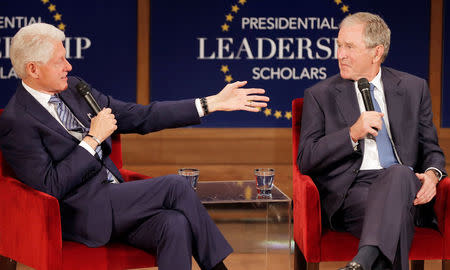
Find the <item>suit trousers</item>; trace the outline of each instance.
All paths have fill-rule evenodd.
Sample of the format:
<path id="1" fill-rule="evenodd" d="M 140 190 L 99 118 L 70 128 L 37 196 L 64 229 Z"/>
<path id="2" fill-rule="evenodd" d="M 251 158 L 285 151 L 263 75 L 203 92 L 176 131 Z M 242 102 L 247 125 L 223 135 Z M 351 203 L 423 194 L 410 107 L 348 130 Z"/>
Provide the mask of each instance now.
<path id="1" fill-rule="evenodd" d="M 397 164 L 385 169 L 377 170 L 360 171 L 356 179 L 348 191 L 343 204 L 337 214 L 339 222 L 344 230 L 351 233 L 360 239 L 359 247 L 369 245 L 378 247 L 382 254 L 375 262 L 374 266 L 375 270 L 380 264 L 391 265 L 393 269 L 400 269 L 405 270 L 409 269 L 408 257 L 414 233 L 414 216 L 417 208 L 412 204 L 421 186 L 421 182 L 410 168 L 406 166 Z"/>
<path id="2" fill-rule="evenodd" d="M 169 175 L 146 180 L 135 181 L 118 184 L 108 184 L 113 212 L 113 239 L 117 238 L 134 246 L 157 254 L 157 262 L 160 270 L 186 270 L 191 269 L 192 265 L 191 259 L 193 255 L 201 269 L 209 270 L 231 253 L 232 249 L 210 217 L 186 178 L 176 175 Z"/>

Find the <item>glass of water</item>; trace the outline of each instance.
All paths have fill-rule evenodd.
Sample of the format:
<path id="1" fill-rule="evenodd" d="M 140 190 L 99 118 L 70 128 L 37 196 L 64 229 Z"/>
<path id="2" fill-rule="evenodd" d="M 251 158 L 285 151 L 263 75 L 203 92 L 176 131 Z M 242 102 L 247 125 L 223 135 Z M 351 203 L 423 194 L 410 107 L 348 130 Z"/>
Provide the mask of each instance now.
<path id="1" fill-rule="evenodd" d="M 196 192 L 197 188 L 197 185 L 199 177 L 199 169 L 193 168 L 182 168 L 178 170 L 178 174 L 183 176 L 188 180 L 192 187 Z"/>
<path id="2" fill-rule="evenodd" d="M 256 186 L 258 194 L 258 198 L 271 198 L 272 196 L 272 191 L 275 173 L 275 169 L 271 168 L 258 168 L 254 170 L 254 172 L 256 180 Z"/>

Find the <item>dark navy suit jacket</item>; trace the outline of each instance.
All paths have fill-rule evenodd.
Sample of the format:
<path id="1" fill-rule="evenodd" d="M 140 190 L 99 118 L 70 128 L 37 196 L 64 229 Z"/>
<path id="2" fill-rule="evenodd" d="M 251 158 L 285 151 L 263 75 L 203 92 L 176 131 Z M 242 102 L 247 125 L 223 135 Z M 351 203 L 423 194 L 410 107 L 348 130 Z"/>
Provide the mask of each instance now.
<path id="1" fill-rule="evenodd" d="M 331 217 L 340 207 L 361 166 L 364 148 L 364 141 L 360 140 L 358 150 L 354 151 L 350 140 L 349 129 L 356 122 L 360 115 L 359 107 L 353 81 L 342 79 L 338 74 L 306 90 L 304 94 L 304 101 L 298 158 L 297 162 L 302 173 L 312 176 L 318 188 L 324 213 L 331 225 Z M 430 94 L 426 81 L 415 76 L 389 68 L 382 67 L 381 76 L 383 84 L 392 138 L 402 164 L 412 167 L 416 172 L 422 172 L 430 167 L 435 167 L 445 173 L 445 161 L 443 153 L 438 144 L 437 133 L 432 121 L 432 112 Z"/>
<path id="2" fill-rule="evenodd" d="M 106 170 L 101 168 L 106 167 L 122 182 L 120 173 L 108 156 L 111 152 L 111 142 L 110 137 L 102 143 L 104 159 L 100 160 L 79 145 L 79 141 L 72 136 L 31 95 L 20 84 L 16 92 L 9 102 L 0 118 L 0 147 L 5 158 L 16 174 L 19 180 L 32 187 L 55 197 L 59 200 L 61 214 L 63 238 L 76 241 L 92 246 L 102 245 L 109 241 L 112 229 L 112 209 L 109 197 L 109 184 L 103 183 L 106 178 Z M 92 89 L 91 93 L 99 104 L 101 108 L 106 107 L 111 108 L 117 120 L 117 133 L 137 133 L 142 134 L 167 128 L 171 128 L 200 123 L 200 119 L 193 100 L 185 100 L 170 102 L 154 102 L 146 106 L 121 102 Z M 83 125 L 89 128 L 90 124 L 88 114 L 95 114 L 75 89 L 75 85 L 81 80 L 75 77 L 68 77 L 68 89 L 61 93 L 61 98 Z"/>

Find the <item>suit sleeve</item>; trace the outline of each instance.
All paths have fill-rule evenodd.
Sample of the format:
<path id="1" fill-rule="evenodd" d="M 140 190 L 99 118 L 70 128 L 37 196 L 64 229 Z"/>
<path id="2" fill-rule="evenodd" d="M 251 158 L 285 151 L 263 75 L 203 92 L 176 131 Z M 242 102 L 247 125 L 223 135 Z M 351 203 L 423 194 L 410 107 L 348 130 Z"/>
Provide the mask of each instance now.
<path id="1" fill-rule="evenodd" d="M 94 89 L 93 88 L 92 93 L 99 104 L 101 108 L 106 107 L 110 107 L 117 120 L 118 129 L 117 133 L 135 133 L 144 134 L 169 128 L 174 128 L 197 124 L 200 124 L 200 117 L 196 108 L 194 99 L 190 99 L 177 101 L 172 101 L 152 102 L 148 105 L 143 105 L 132 103 L 123 102 L 102 94 Z"/>
<path id="2" fill-rule="evenodd" d="M 430 93 L 429 89 L 425 80 L 422 80 L 422 94 L 419 113 L 419 156 L 421 159 L 421 172 L 424 172 L 427 168 L 434 167 L 439 169 L 444 175 L 448 175 L 445 171 L 445 158 L 441 148 L 438 143 L 438 138 L 436 130 L 432 120 L 432 109 Z"/>
<path id="3" fill-rule="evenodd" d="M 325 121 L 334 121 L 326 112 L 319 100 L 313 94 L 313 88 L 305 91 L 304 98 L 304 104 L 302 116 L 301 129 L 299 147 L 299 152 L 297 162 L 302 173 L 310 175 L 325 174 L 342 165 L 342 163 L 361 155 L 361 151 L 354 151 L 349 134 L 350 127 L 346 127 L 341 129 L 329 132 L 325 131 Z"/>

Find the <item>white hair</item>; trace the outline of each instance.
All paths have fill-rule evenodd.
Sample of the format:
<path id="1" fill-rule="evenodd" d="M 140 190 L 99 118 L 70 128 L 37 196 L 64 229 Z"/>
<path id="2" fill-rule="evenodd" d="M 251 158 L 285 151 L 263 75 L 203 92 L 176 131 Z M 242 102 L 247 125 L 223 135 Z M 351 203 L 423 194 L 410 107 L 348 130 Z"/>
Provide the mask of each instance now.
<path id="1" fill-rule="evenodd" d="M 65 38 L 65 34 L 54 26 L 46 23 L 35 23 L 21 28 L 15 35 L 12 40 L 10 50 L 10 58 L 15 71 L 18 76 L 23 79 L 27 76 L 26 71 L 26 64 L 30 62 L 38 62 L 44 64 L 48 62 L 52 55 L 54 50 L 54 41 L 63 41 Z"/>
<path id="2" fill-rule="evenodd" d="M 384 62 L 388 54 L 390 46 L 390 42 L 391 32 L 389 28 L 385 22 L 380 16 L 366 12 L 359 12 L 348 16 L 341 22 L 340 27 L 341 28 L 346 25 L 359 24 L 364 24 L 365 26 L 363 36 L 367 48 L 373 48 L 379 45 L 383 45 L 384 51 L 381 61 Z"/>

